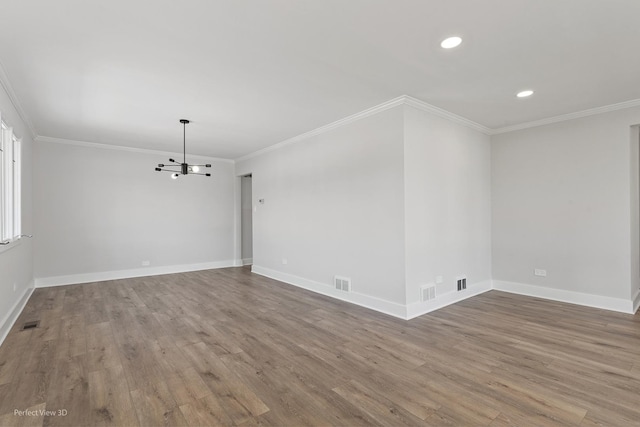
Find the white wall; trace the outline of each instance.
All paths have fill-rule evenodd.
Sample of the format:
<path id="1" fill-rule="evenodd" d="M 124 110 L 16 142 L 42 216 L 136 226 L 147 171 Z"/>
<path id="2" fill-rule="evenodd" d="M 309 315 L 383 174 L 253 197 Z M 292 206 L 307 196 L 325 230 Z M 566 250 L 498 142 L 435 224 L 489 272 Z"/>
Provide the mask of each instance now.
<path id="1" fill-rule="evenodd" d="M 637 280 L 632 280 L 632 258 L 638 258 L 631 252 L 634 231 L 631 226 L 632 216 L 632 178 L 636 179 L 632 170 L 632 126 L 640 123 L 640 108 L 634 108 L 498 135 L 492 137 L 492 204 L 493 280 L 531 285 L 542 288 L 603 296 L 628 301 L 637 291 Z M 547 269 L 547 277 L 536 277 L 533 273 L 534 268 Z"/>
<path id="2" fill-rule="evenodd" d="M 9 326 L 15 319 L 10 316 L 27 295 L 27 293 L 33 285 L 33 241 L 26 238 L 19 243 L 7 250 L 0 252 L 0 344 L 8 331 Z M 4 121 L 13 128 L 14 134 L 22 139 L 22 229 L 25 234 L 33 234 L 32 207 L 32 140 L 29 132 L 15 109 L 3 87 L 0 84 L 0 112 Z M 16 291 L 12 290 L 15 283 Z"/>
<path id="3" fill-rule="evenodd" d="M 251 176 L 243 176 L 241 179 L 241 255 L 243 262 L 252 259 L 253 253 L 252 244 L 253 240 L 252 223 L 252 213 L 253 209 L 252 200 L 252 180 Z"/>
<path id="4" fill-rule="evenodd" d="M 491 288 L 491 182 L 489 137 L 467 127 L 408 105 L 403 105 L 348 123 L 330 131 L 237 163 L 236 174 L 253 173 L 254 233 L 254 271 L 401 317 L 413 317 Z M 434 282 L 437 275 L 443 276 L 445 282 L 438 286 L 438 295 L 444 297 L 426 304 L 420 304 L 420 285 Z M 352 277 L 352 294 L 330 292 L 334 275 Z M 461 274 L 466 275 L 468 287 L 479 284 L 475 291 L 456 293 L 456 277 Z"/>
<path id="5" fill-rule="evenodd" d="M 436 295 L 457 291 L 456 277 L 463 275 L 467 277 L 467 288 L 481 282 L 491 281 L 491 162 L 489 137 L 477 131 L 407 105 L 405 111 L 405 145 L 404 149 L 405 171 L 406 282 L 407 288 L 407 305 L 420 300 L 420 285 L 435 283 L 436 276 L 442 276 L 444 283 L 436 285 Z"/>
<path id="6" fill-rule="evenodd" d="M 303 279 L 317 290 L 326 289 L 330 293 L 334 274 L 351 277 L 353 293 L 401 305 L 405 304 L 404 259 L 403 107 L 397 107 L 310 138 L 302 142 L 269 152 L 236 164 L 236 175 L 252 173 L 253 203 L 258 206 L 253 218 L 253 258 L 255 271 L 269 272 L 272 276 L 291 281 Z"/>
<path id="7" fill-rule="evenodd" d="M 191 265 L 201 263 L 223 262 L 232 263 L 234 256 L 233 228 L 234 220 L 234 187 L 233 164 L 229 162 L 212 162 L 212 177 L 188 176 L 172 180 L 169 173 L 153 171 L 155 166 L 168 160 L 166 155 L 134 152 L 36 141 L 34 154 L 35 170 L 35 275 L 38 281 L 46 278 L 138 269 L 144 269 L 141 262 L 150 260 L 149 272 L 159 267 Z"/>

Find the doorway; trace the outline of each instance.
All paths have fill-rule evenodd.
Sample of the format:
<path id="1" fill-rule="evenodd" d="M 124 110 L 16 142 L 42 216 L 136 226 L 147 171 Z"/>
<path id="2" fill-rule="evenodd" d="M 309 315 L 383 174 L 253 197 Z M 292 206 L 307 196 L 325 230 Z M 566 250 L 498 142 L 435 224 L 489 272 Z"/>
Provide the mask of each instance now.
<path id="1" fill-rule="evenodd" d="M 631 180 L 630 185 L 631 193 L 630 198 L 631 212 L 631 265 L 632 269 L 631 288 L 631 299 L 634 300 L 640 293 L 640 125 L 631 126 L 630 169 L 631 173 Z"/>
<path id="2" fill-rule="evenodd" d="M 241 253 L 242 265 L 252 265 L 253 261 L 253 220 L 252 216 L 253 212 L 252 195 L 252 175 L 250 174 L 241 177 Z"/>

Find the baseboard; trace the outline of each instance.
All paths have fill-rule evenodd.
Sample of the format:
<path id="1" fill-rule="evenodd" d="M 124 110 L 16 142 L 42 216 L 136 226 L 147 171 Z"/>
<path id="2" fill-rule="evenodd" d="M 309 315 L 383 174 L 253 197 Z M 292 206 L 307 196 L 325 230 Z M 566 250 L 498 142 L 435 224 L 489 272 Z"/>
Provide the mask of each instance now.
<path id="1" fill-rule="evenodd" d="M 435 300 L 424 302 L 417 302 L 404 305 L 353 292 L 347 293 L 335 290 L 328 284 L 317 282 L 293 275 L 259 266 L 253 265 L 252 272 L 321 294 L 358 305 L 396 317 L 408 320 L 428 313 L 483 293 L 493 289 L 521 295 L 529 296 L 619 312 L 630 314 L 636 313 L 640 305 L 640 291 L 630 300 L 556 289 L 512 282 L 486 280 L 470 285 L 468 289 L 458 292 L 451 292 L 438 296 Z"/>
<path id="2" fill-rule="evenodd" d="M 521 295 L 529 296 L 569 303 L 619 312 L 630 314 L 635 313 L 634 306 L 637 310 L 638 297 L 636 297 L 636 301 L 609 297 L 578 292 L 557 289 L 519 283 L 493 280 L 493 289 Z"/>
<path id="3" fill-rule="evenodd" d="M 286 273 L 255 265 L 252 266 L 252 272 L 276 280 L 321 294 L 337 299 L 351 303 L 402 319 L 406 319 L 406 307 L 401 304 L 377 298 L 354 292 L 345 292 L 336 290 L 329 284 L 314 281 Z"/>
<path id="4" fill-rule="evenodd" d="M 20 299 L 15 303 L 13 307 L 9 312 L 4 318 L 0 324 L 0 344 L 1 346 L 9 332 L 20 315 L 25 306 L 34 290 L 34 282 L 32 281 L 24 292 Z"/>
<path id="5" fill-rule="evenodd" d="M 430 301 L 420 302 L 415 302 L 407 305 L 406 309 L 407 311 L 406 319 L 411 319 L 445 307 L 491 290 L 492 288 L 492 284 L 491 280 L 487 280 L 468 285 L 470 286 L 466 290 L 450 292 L 438 296 L 434 299 Z"/>
<path id="6" fill-rule="evenodd" d="M 253 258 L 244 258 L 246 259 L 242 259 L 242 265 L 249 265 L 253 264 Z"/>
<path id="7" fill-rule="evenodd" d="M 181 273 L 195 271 L 239 266 L 237 260 L 227 260 L 223 261 L 218 261 L 202 263 L 169 266 L 149 267 L 134 269 L 89 273 L 39 278 L 35 278 L 35 287 L 38 288 L 105 281 L 112 280 L 168 274 Z"/>

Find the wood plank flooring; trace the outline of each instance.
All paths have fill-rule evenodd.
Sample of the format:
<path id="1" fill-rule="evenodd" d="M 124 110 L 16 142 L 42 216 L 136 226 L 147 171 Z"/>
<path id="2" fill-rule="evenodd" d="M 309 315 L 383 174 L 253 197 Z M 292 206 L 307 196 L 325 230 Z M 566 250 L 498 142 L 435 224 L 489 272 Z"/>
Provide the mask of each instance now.
<path id="1" fill-rule="evenodd" d="M 232 425 L 309 426 L 321 425 L 356 426 L 450 425 L 459 426 L 546 426 L 565 425 L 640 426 L 640 315 L 627 315 L 492 291 L 408 322 L 312 293 L 253 274 L 244 267 L 50 288 L 36 290 L 0 350 L 0 426 L 228 426 Z M 35 319 L 41 322 L 37 329 L 19 331 L 21 324 Z M 30 415 L 16 415 L 15 411 L 31 410 Z"/>

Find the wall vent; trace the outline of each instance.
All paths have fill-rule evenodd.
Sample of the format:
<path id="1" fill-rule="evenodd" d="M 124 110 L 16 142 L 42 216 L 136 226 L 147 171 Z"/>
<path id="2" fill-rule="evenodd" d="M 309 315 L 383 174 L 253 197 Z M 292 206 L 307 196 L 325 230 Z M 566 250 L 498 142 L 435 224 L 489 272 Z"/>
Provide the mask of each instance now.
<path id="1" fill-rule="evenodd" d="M 344 291 L 346 292 L 350 292 L 351 290 L 351 279 L 346 277 L 338 276 L 334 276 L 334 285 L 336 290 Z"/>
<path id="2" fill-rule="evenodd" d="M 420 288 L 421 294 L 421 302 L 423 302 L 435 299 L 436 295 L 436 287 L 433 285 L 425 285 Z"/>
<path id="3" fill-rule="evenodd" d="M 461 276 L 457 278 L 457 290 L 460 291 L 465 290 L 467 286 L 466 281 L 467 281 L 466 276 Z"/>

